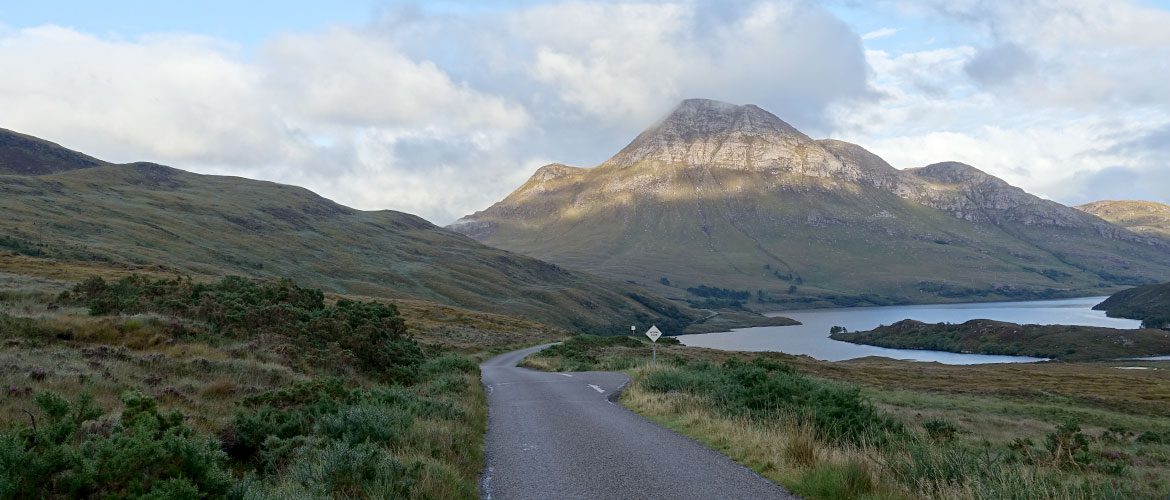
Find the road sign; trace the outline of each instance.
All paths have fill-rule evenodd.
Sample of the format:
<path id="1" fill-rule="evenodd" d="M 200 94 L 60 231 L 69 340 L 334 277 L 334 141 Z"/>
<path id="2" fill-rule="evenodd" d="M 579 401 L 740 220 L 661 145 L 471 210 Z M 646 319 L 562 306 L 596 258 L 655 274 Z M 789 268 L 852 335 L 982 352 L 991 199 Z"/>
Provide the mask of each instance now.
<path id="1" fill-rule="evenodd" d="M 646 333 L 646 336 L 650 338 L 655 343 L 662 334 L 662 333 L 656 326 L 652 326 Z"/>

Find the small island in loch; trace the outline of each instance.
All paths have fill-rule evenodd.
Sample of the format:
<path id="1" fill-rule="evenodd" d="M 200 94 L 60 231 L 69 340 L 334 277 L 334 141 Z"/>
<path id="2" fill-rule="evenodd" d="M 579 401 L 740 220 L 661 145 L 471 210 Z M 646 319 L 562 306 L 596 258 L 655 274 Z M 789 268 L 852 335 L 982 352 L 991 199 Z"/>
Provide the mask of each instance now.
<path id="1" fill-rule="evenodd" d="M 1021 325 L 1007 322 L 979 319 L 958 324 L 946 323 L 931 324 L 908 319 L 866 331 L 849 332 L 835 327 L 829 336 L 833 339 L 852 343 L 899 349 L 921 349 L 963 353 L 1029 356 L 1062 361 L 1097 361 L 1170 355 L 1170 331 L 1148 328 L 1128 330 L 1101 327 L 1062 325 Z"/>

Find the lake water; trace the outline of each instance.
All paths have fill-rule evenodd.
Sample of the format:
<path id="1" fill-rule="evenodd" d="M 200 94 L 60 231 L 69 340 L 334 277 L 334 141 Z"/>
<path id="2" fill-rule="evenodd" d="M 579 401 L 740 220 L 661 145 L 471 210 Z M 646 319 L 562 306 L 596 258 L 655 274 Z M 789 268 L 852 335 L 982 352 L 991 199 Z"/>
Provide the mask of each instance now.
<path id="1" fill-rule="evenodd" d="M 728 332 L 678 336 L 685 345 L 737 351 L 775 351 L 808 356 L 827 361 L 837 361 L 873 356 L 951 364 L 974 364 L 1042 361 L 1040 358 L 953 353 L 937 351 L 892 349 L 841 342 L 828 338 L 831 326 L 843 326 L 851 331 L 866 330 L 908 319 L 932 323 L 946 322 L 960 323 L 973 319 L 988 319 L 1024 324 L 1059 324 L 1099 326 L 1123 329 L 1140 328 L 1140 321 L 1105 317 L 1104 312 L 1090 309 L 1107 297 L 1082 298 L 1037 301 L 948 304 L 796 310 L 773 313 L 768 316 L 784 316 L 800 321 L 803 325 L 778 327 L 762 327 L 739 329 Z"/>

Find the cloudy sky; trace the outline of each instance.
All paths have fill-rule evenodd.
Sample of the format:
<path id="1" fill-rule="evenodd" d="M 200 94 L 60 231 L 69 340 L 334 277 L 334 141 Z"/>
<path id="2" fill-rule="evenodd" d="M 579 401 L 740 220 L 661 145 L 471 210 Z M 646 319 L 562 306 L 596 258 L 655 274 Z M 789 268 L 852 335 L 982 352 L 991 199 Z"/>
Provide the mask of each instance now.
<path id="1" fill-rule="evenodd" d="M 153 161 L 203 173 L 231 174 L 302 185 L 351 207 L 410 211 L 442 225 L 502 198 L 541 165 L 554 161 L 587 167 L 606 159 L 685 97 L 702 97 L 759 105 L 815 137 L 834 137 L 863 145 L 902 169 L 945 160 L 965 161 L 1042 196 L 1070 204 L 1105 198 L 1170 200 L 1170 1 L 1086 0 L 725 1 L 625 2 L 305 0 L 110 2 L 50 1 L 0 3 L 0 126 L 42 137 L 111 161 Z"/>

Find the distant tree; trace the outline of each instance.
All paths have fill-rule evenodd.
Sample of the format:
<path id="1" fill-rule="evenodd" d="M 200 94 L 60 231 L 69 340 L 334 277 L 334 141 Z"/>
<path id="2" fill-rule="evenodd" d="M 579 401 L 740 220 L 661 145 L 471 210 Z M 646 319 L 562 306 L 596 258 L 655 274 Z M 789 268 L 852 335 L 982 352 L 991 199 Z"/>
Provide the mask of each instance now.
<path id="1" fill-rule="evenodd" d="M 831 335 L 843 333 L 848 333 L 848 331 L 845 327 L 839 326 L 834 326 L 830 328 L 830 333 Z"/>

